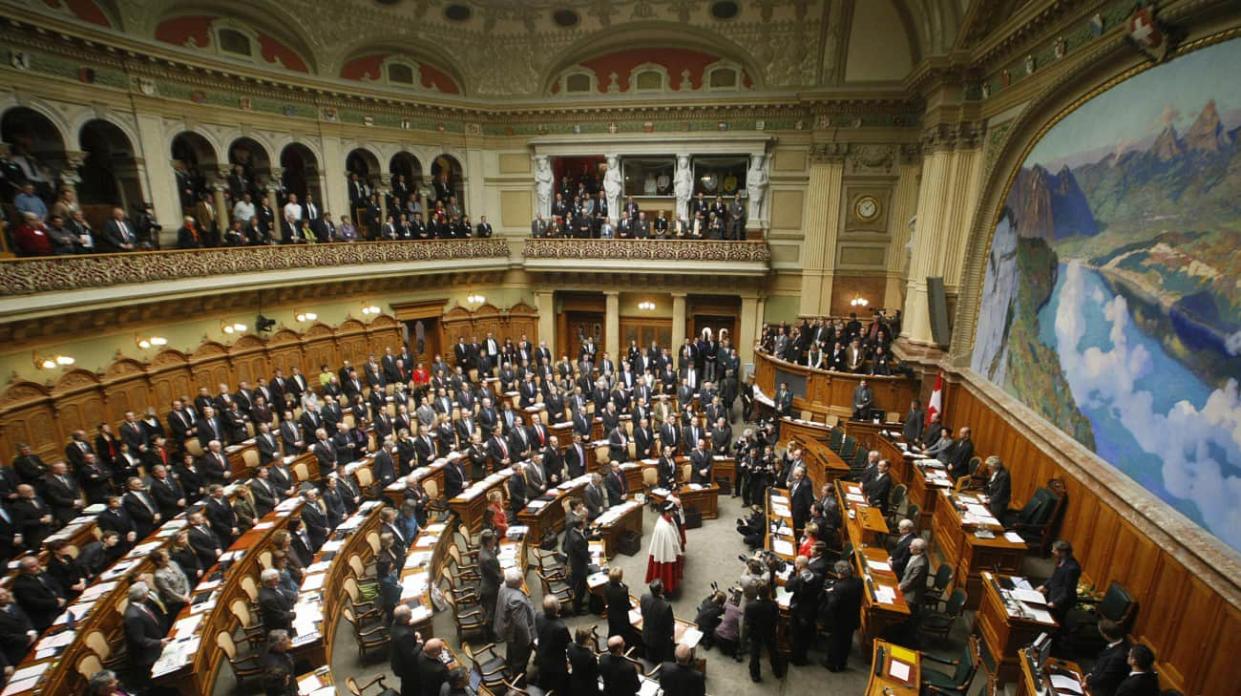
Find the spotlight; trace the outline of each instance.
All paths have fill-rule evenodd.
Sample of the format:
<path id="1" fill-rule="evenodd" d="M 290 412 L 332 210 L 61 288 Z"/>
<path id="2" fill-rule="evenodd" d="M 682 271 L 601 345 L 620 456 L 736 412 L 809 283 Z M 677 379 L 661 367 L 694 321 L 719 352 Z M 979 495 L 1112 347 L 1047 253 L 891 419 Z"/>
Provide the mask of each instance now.
<path id="1" fill-rule="evenodd" d="M 256 331 L 261 332 L 270 332 L 277 322 L 273 319 L 268 318 L 261 314 L 256 317 L 255 323 Z"/>

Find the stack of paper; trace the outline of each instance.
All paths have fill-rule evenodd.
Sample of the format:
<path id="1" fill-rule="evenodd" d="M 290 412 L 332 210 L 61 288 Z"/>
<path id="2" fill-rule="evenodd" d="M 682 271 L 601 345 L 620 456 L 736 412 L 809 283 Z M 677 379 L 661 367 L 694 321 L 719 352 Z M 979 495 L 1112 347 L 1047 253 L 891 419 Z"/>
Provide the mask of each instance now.
<path id="1" fill-rule="evenodd" d="M 874 589 L 874 593 L 877 600 L 882 604 L 894 604 L 896 597 L 895 589 L 893 587 L 884 585 L 876 585 Z"/>

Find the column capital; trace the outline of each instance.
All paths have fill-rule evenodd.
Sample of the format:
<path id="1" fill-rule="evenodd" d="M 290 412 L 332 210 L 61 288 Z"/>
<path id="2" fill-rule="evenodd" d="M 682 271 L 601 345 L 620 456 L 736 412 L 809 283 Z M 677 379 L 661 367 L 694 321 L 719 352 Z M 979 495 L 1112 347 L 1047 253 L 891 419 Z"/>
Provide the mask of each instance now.
<path id="1" fill-rule="evenodd" d="M 827 163 L 834 164 L 838 163 L 842 165 L 850 150 L 850 143 L 831 142 L 829 143 L 817 143 L 812 146 L 810 150 L 810 160 L 812 164 L 823 164 Z"/>
<path id="2" fill-rule="evenodd" d="M 683 292 L 670 292 L 670 296 L 675 299 L 683 299 L 687 297 L 689 293 Z"/>
<path id="3" fill-rule="evenodd" d="M 619 290 L 604 290 L 603 293 L 606 296 L 619 296 L 620 292 Z"/>
<path id="4" fill-rule="evenodd" d="M 76 170 L 82 166 L 89 153 L 82 151 L 69 150 L 64 152 L 66 159 L 66 163 L 65 165 L 67 169 Z"/>
<path id="5" fill-rule="evenodd" d="M 985 130 L 980 122 L 965 121 L 957 123 L 939 123 L 924 130 L 921 137 L 920 149 L 924 152 L 931 152 L 939 150 L 967 149 L 977 147 Z"/>

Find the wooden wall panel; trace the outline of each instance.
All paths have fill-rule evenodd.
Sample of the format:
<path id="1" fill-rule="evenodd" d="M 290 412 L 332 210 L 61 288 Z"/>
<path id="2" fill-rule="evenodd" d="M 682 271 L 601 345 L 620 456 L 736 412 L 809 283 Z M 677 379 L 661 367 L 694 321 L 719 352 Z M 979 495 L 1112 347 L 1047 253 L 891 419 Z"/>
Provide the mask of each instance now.
<path id="1" fill-rule="evenodd" d="M 1082 564 L 1085 578 L 1101 590 L 1113 581 L 1124 585 L 1140 602 L 1132 634 L 1155 650 L 1165 688 L 1175 687 L 1189 694 L 1231 693 L 1241 681 L 1241 660 L 1220 657 L 1241 651 L 1241 612 L 1234 597 L 1214 588 L 1236 580 L 1217 577 L 1215 586 L 1180 562 L 1157 530 L 1143 532 L 1133 510 L 1117 508 L 1111 493 L 1092 478 L 1080 479 L 1077 468 L 1066 468 L 1067 458 L 1045 450 L 990 406 L 967 382 L 951 383 L 945 395 L 945 422 L 955 427 L 970 425 L 979 456 L 998 455 L 1005 461 L 1012 476 L 1013 506 L 1018 507 L 1052 476 L 1065 481 L 1067 504 L 1059 535 L 1072 543 Z"/>
<path id="2" fill-rule="evenodd" d="M 64 374 L 56 383 L 52 390 L 52 395 L 55 401 L 57 417 L 58 444 L 64 442 L 73 431 L 80 429 L 93 433 L 97 426 L 105 417 L 104 396 L 99 378 L 93 373 L 80 369 L 75 369 Z"/>
<path id="3" fill-rule="evenodd" d="M 282 329 L 273 334 L 268 343 L 268 352 L 271 374 L 274 375 L 277 368 L 283 370 L 286 376 L 290 375 L 292 366 L 301 366 L 305 363 L 303 351 L 302 338 L 299 334 L 288 329 Z"/>
<path id="4" fill-rule="evenodd" d="M 199 346 L 190 357 L 190 367 L 195 391 L 205 386 L 213 397 L 218 393 L 218 385 L 222 383 L 231 384 L 231 378 L 227 347 L 213 341 L 206 341 Z"/>
<path id="5" fill-rule="evenodd" d="M 319 373 L 319 366 L 325 364 L 334 369 L 341 364 L 342 360 L 338 358 L 338 351 L 333 330 L 328 326 L 321 324 L 315 324 L 306 333 L 302 345 L 303 362 L 302 364 L 303 372 L 309 379 Z M 286 370 L 286 377 L 292 373 Z"/>
<path id="6" fill-rule="evenodd" d="M 17 451 L 19 444 L 29 444 L 35 452 L 47 462 L 61 455 L 61 441 L 57 430 L 54 403 L 48 389 L 35 383 L 22 381 L 12 384 L 0 397 L 0 451 L 8 461 Z"/>
<path id="7" fill-rule="evenodd" d="M 189 367 L 188 355 L 172 349 L 166 349 L 157 354 L 147 366 L 153 403 L 156 406 L 162 418 L 166 416 L 166 411 L 170 409 L 171 401 L 175 399 L 194 396 L 192 376 Z"/>
<path id="8" fill-rule="evenodd" d="M 402 333 L 402 326 L 395 318 L 382 314 L 366 326 L 368 352 L 374 354 L 378 357 L 382 357 L 385 353 L 385 348 L 392 348 L 394 354 L 399 354 L 399 348 L 404 342 L 404 337 Z M 412 371 L 415 366 L 407 364 L 406 368 Z"/>
<path id="9" fill-rule="evenodd" d="M 122 420 L 126 411 L 134 411 L 140 419 L 148 406 L 155 404 L 146 372 L 146 366 L 136 360 L 123 358 L 115 361 L 105 370 L 103 378 L 106 408 L 105 419 L 112 422 Z"/>
<path id="10" fill-rule="evenodd" d="M 247 382 L 252 389 L 259 377 L 266 377 L 273 373 L 269 368 L 265 342 L 260 338 L 253 335 L 246 335 L 237 340 L 228 350 L 230 361 L 236 381 L 232 383 L 235 387 L 242 381 Z"/>
<path id="11" fill-rule="evenodd" d="M 370 350 L 368 343 L 365 326 L 359 321 L 352 319 L 348 319 L 335 330 L 338 361 L 350 360 L 354 366 L 360 367 L 367 361 Z M 360 368 L 358 377 L 363 377 Z M 335 365 L 335 362 L 329 362 L 328 365 Z M 316 368 L 319 363 L 315 363 Z M 317 374 L 317 370 L 313 374 Z"/>

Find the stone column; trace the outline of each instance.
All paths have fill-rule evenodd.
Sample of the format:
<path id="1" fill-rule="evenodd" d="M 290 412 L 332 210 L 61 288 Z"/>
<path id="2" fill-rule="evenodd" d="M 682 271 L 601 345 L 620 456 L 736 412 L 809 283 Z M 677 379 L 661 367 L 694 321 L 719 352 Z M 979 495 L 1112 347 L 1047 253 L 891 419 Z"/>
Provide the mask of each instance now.
<path id="1" fill-rule="evenodd" d="M 620 349 L 619 291 L 605 291 L 606 308 L 605 325 L 605 350 L 614 361 L 618 360 Z"/>
<path id="2" fill-rule="evenodd" d="M 317 170 L 320 180 L 321 199 L 318 203 L 322 210 L 325 205 L 330 210 L 349 210 L 349 200 L 345 165 L 346 153 L 343 148 L 339 137 L 332 135 L 321 135 L 322 161 L 317 162 Z"/>
<path id="3" fill-rule="evenodd" d="M 169 156 L 168 145 L 164 138 L 162 117 L 157 114 L 149 114 L 138 110 L 135 120 L 137 129 L 138 141 L 134 143 L 136 156 L 140 156 L 146 162 L 145 171 L 146 177 L 143 181 L 146 199 L 153 203 L 157 219 L 162 226 L 161 243 L 174 243 L 176 231 L 181 225 L 181 207 L 172 162 Z"/>
<path id="4" fill-rule="evenodd" d="M 886 282 L 882 306 L 891 312 L 903 306 L 904 291 L 906 286 L 910 252 L 909 248 L 913 227 L 910 221 L 917 213 L 918 191 L 920 176 L 919 152 L 916 145 L 902 147 L 897 183 L 893 194 L 888 226 L 890 241 L 887 254 L 887 267 Z"/>
<path id="5" fill-rule="evenodd" d="M 379 185 L 377 189 L 379 196 L 380 213 L 381 225 L 386 222 L 388 215 L 388 206 L 387 201 L 388 197 L 391 193 L 391 178 L 390 174 L 381 174 L 379 178 Z M 353 210 L 350 210 L 350 216 L 353 217 Z"/>
<path id="6" fill-rule="evenodd" d="M 65 188 L 73 192 L 76 197 L 76 187 L 81 181 L 78 171 L 84 162 L 89 153 L 81 151 L 65 151 L 65 168 L 60 172 L 61 185 Z"/>
<path id="7" fill-rule="evenodd" d="M 686 316 L 687 306 L 685 293 L 672 293 L 672 302 L 671 351 L 674 357 L 678 354 L 686 336 Z"/>
<path id="8" fill-rule="evenodd" d="M 802 246 L 802 287 L 799 314 L 813 316 L 824 315 L 829 313 L 836 255 L 836 246 L 841 216 L 843 171 L 847 145 L 839 143 L 815 145 L 811 152 L 811 164 L 803 217 L 804 240 Z"/>
<path id="9" fill-rule="evenodd" d="M 538 315 L 538 335 L 536 343 L 544 342 L 555 355 L 556 351 L 556 339 L 555 335 L 556 317 L 554 298 L 554 292 L 548 291 L 535 292 L 535 304 Z"/>
<path id="10" fill-rule="evenodd" d="M 217 174 L 217 178 L 213 181 L 211 185 L 216 216 L 216 239 L 221 240 L 231 220 L 231 213 L 225 195 L 228 171 L 222 168 Z"/>
<path id="11" fill-rule="evenodd" d="M 982 160 L 976 140 L 977 131 L 969 123 L 935 128 L 924 137 L 924 155 L 912 252 L 910 259 L 901 335 L 912 344 L 934 345 L 929 312 L 926 277 L 943 277 L 947 295 L 954 296 L 959 285 L 964 251 L 982 172 Z"/>
<path id="12" fill-rule="evenodd" d="M 758 331 L 761 326 L 761 317 L 759 313 L 759 297 L 742 295 L 741 310 L 738 334 L 734 339 L 734 346 L 737 350 L 742 364 L 752 363 L 754 359 L 754 344 L 757 338 Z"/>

